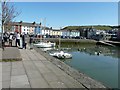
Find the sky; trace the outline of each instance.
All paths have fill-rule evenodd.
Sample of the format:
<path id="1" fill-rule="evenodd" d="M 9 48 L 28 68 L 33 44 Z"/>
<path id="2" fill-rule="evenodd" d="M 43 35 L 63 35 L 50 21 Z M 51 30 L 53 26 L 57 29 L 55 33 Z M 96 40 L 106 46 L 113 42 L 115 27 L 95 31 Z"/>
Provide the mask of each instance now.
<path id="1" fill-rule="evenodd" d="M 118 25 L 118 3 L 116 2 L 14 2 L 14 3 L 12 2 L 16 8 L 17 11 L 21 13 L 18 17 L 15 18 L 15 21 L 32 22 L 36 21 L 34 22 L 40 23 L 41 21 L 42 25 L 44 25 L 49 27 L 58 28 L 68 26 L 73 26 L 90 25 Z"/>

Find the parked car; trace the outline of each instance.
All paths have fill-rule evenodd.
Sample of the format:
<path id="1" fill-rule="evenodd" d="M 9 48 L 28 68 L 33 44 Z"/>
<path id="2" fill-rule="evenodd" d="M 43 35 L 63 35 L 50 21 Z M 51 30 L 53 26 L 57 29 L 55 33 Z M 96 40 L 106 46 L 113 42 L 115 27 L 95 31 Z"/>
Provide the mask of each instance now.
<path id="1" fill-rule="evenodd" d="M 78 36 L 76 36 L 75 39 L 80 39 L 80 37 Z"/>

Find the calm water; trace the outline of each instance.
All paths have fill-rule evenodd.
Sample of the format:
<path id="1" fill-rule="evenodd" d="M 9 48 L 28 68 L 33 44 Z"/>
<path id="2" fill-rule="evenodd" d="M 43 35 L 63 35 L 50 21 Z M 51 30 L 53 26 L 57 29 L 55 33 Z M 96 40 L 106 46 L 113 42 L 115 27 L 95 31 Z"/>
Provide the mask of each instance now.
<path id="1" fill-rule="evenodd" d="M 106 86 L 114 88 L 118 88 L 118 62 L 120 58 L 118 58 L 118 55 L 120 55 L 120 48 L 116 48 L 104 46 L 86 45 L 88 46 L 84 45 L 76 46 L 78 45 L 74 46 L 72 46 L 72 49 L 68 50 L 67 51 L 73 55 L 73 58 L 71 59 L 61 60 L 63 61 L 67 64 L 83 73 L 84 73 L 94 79 L 101 82 L 102 83 Z M 68 48 L 68 45 L 65 45 L 63 46 Z"/>

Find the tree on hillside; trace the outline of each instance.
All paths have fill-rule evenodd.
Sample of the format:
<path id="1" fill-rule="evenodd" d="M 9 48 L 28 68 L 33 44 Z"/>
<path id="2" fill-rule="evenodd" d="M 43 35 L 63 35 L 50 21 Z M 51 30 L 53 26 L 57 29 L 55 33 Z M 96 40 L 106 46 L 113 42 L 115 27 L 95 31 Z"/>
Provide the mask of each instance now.
<path id="1" fill-rule="evenodd" d="M 2 6 L 2 12 L 0 13 L 2 25 L 2 32 L 4 32 L 5 27 L 10 25 L 8 24 L 13 21 L 15 17 L 17 17 L 20 13 L 16 11 L 16 9 L 14 5 L 12 5 L 12 3 L 6 0 L 2 1 L 4 2 L 1 2 Z"/>

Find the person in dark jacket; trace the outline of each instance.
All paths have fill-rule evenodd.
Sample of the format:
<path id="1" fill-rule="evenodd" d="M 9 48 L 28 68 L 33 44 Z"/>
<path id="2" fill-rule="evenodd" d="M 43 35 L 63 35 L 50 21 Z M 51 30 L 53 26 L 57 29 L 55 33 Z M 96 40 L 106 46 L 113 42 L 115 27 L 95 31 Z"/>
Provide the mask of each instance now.
<path id="1" fill-rule="evenodd" d="M 2 48 L 4 51 L 5 43 L 4 38 L 2 38 Z"/>
<path id="2" fill-rule="evenodd" d="M 25 38 L 25 34 L 23 32 L 22 37 L 22 48 L 25 48 L 26 50 L 26 43 Z"/>
<path id="3" fill-rule="evenodd" d="M 10 33 L 9 40 L 9 45 L 12 47 L 13 35 L 14 34 Z"/>
<path id="4" fill-rule="evenodd" d="M 8 35 L 6 31 L 3 35 L 4 42 L 7 42 Z"/>
<path id="5" fill-rule="evenodd" d="M 33 40 L 33 36 L 31 34 L 30 36 L 29 42 L 30 46 L 30 49 L 32 49 Z"/>

